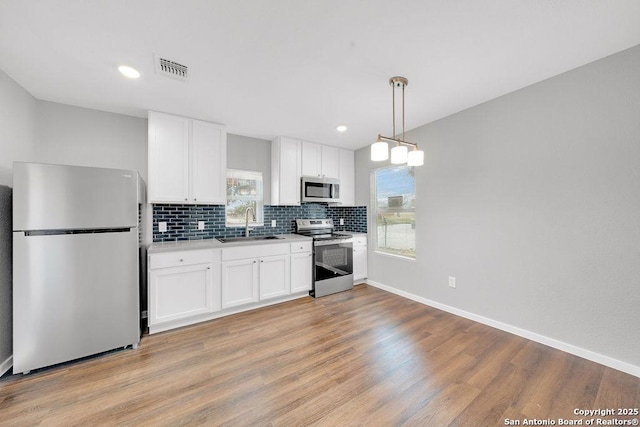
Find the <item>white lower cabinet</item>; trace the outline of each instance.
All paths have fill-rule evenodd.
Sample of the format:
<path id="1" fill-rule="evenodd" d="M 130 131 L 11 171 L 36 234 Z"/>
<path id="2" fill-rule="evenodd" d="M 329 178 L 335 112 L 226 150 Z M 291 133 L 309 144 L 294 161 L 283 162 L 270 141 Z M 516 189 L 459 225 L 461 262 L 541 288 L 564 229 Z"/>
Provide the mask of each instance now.
<path id="1" fill-rule="evenodd" d="M 269 300 L 276 302 L 302 297 L 311 288 L 313 260 L 311 256 L 312 244 L 310 240 L 286 243 L 234 246 L 219 248 L 150 253 L 148 257 L 148 320 L 150 333 L 155 333 L 271 304 Z"/>
<path id="2" fill-rule="evenodd" d="M 222 285 L 222 302 L 223 308 L 235 306 L 290 294 L 290 243 L 285 243 L 262 245 L 234 247 L 222 250 L 222 268 L 223 272 Z"/>
<path id="3" fill-rule="evenodd" d="M 219 281 L 215 270 L 219 268 L 220 251 L 208 250 L 169 252 L 149 255 L 149 273 L 148 322 L 151 330 L 164 323 L 180 321 L 186 319 L 220 310 L 221 304 L 219 293 Z"/>
<path id="4" fill-rule="evenodd" d="M 227 261 L 222 262 L 222 307 L 226 308 L 260 301 L 271 298 L 288 295 L 291 293 L 290 278 L 290 255 L 278 255 L 256 258 Z"/>
<path id="5" fill-rule="evenodd" d="M 353 242 L 353 277 L 354 281 L 360 281 L 367 278 L 367 239 L 366 235 L 354 235 Z"/>
<path id="6" fill-rule="evenodd" d="M 312 246 L 311 242 L 303 242 L 299 243 L 291 243 L 291 292 L 293 293 L 307 291 L 311 290 L 313 277 L 313 271 Z"/>
<path id="7" fill-rule="evenodd" d="M 276 256 L 261 258 L 259 263 L 260 277 L 259 287 L 260 291 L 260 300 L 291 294 L 290 283 L 290 266 L 289 268 L 290 259 L 290 255 L 282 256 Z"/>
<path id="8" fill-rule="evenodd" d="M 211 311 L 211 287 L 212 279 L 211 270 L 212 266 L 207 264 L 169 268 L 152 271 L 150 276 L 151 280 L 151 306 L 149 312 L 149 324 L 154 325 L 161 322 L 179 319 Z"/>
<path id="9" fill-rule="evenodd" d="M 241 260 L 227 261 L 222 263 L 222 307 L 225 308 L 236 306 L 258 301 L 259 279 L 258 259 L 243 259 Z"/>

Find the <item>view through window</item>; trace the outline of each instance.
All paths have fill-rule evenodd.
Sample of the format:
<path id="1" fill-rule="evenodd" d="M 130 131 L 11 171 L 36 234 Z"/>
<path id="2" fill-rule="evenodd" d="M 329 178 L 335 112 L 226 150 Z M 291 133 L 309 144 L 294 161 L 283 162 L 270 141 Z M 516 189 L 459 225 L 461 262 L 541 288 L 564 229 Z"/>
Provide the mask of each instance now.
<path id="1" fill-rule="evenodd" d="M 374 170 L 374 215 L 376 239 L 376 251 L 413 258 L 416 256 L 415 247 L 415 180 L 413 168 L 408 166 L 394 166 Z"/>
<path id="2" fill-rule="evenodd" d="M 255 214 L 255 221 L 253 215 L 249 212 L 249 224 L 253 226 L 263 226 L 263 185 L 262 172 L 227 169 L 227 189 L 226 222 L 226 226 L 244 226 L 247 208 L 251 208 Z"/>

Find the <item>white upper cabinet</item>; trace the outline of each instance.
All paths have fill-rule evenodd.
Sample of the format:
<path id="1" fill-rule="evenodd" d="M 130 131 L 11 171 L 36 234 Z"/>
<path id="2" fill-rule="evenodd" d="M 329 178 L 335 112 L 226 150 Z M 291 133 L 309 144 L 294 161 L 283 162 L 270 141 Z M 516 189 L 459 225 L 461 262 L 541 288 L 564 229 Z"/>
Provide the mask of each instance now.
<path id="1" fill-rule="evenodd" d="M 301 171 L 301 141 L 295 139 L 284 137 L 279 137 L 272 141 L 271 152 L 271 205 L 300 205 L 300 195 L 301 191 L 300 186 L 302 172 Z"/>
<path id="2" fill-rule="evenodd" d="M 321 159 L 322 159 L 321 166 L 321 172 L 323 177 L 339 178 L 340 170 L 340 149 L 333 147 L 326 146 L 322 146 Z"/>
<path id="3" fill-rule="evenodd" d="M 224 127 L 219 125 L 201 121 L 192 120 L 191 155 L 191 200 L 195 203 L 226 204 L 226 132 Z"/>
<path id="4" fill-rule="evenodd" d="M 332 178 L 339 178 L 339 168 L 340 156 L 338 148 L 302 141 L 302 176 L 312 176 Z"/>
<path id="5" fill-rule="evenodd" d="M 340 149 L 339 152 L 339 168 L 340 190 L 340 204 L 344 206 L 355 206 L 355 175 L 354 152 L 350 150 Z"/>
<path id="6" fill-rule="evenodd" d="M 149 112 L 148 129 L 148 178 L 149 202 L 184 202 L 188 200 L 189 184 L 189 133 L 190 119 L 153 112 Z"/>
<path id="7" fill-rule="evenodd" d="M 321 176 L 321 150 L 322 146 L 314 143 L 303 141 L 302 144 L 302 176 Z"/>
<path id="8" fill-rule="evenodd" d="M 345 206 L 355 206 L 355 178 L 354 151 L 332 147 L 285 137 L 279 137 L 272 141 L 271 152 L 271 181 L 271 205 L 300 205 L 301 181 L 301 176 L 313 176 L 340 179 L 340 199 L 339 204 Z"/>
<path id="9" fill-rule="evenodd" d="M 221 125 L 150 111 L 148 124 L 149 194 L 149 202 L 154 203 L 215 204 L 226 204 L 226 128 Z"/>

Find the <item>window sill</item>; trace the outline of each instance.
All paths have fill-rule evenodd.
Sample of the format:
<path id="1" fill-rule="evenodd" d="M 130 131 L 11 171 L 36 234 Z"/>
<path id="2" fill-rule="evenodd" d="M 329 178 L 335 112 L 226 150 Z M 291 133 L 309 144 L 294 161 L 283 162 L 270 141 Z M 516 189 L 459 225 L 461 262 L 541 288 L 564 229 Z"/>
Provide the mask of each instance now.
<path id="1" fill-rule="evenodd" d="M 371 251 L 375 254 L 392 258 L 410 261 L 415 262 L 417 258 L 411 257 L 385 252 L 377 250 L 376 250 Z"/>

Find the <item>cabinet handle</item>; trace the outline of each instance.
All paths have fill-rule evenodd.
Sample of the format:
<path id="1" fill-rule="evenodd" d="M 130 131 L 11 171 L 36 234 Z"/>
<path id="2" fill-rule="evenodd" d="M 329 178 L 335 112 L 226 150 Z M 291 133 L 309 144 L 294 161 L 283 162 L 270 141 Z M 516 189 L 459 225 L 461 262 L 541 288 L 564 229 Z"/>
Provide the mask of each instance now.
<path id="1" fill-rule="evenodd" d="M 197 201 L 196 197 L 195 199 L 194 197 L 194 201 Z"/>
<path id="2" fill-rule="evenodd" d="M 183 262 L 183 259 L 178 260 L 181 262 Z"/>
<path id="3" fill-rule="evenodd" d="M 255 264 L 257 261 L 254 260 L 253 263 Z"/>
<path id="4" fill-rule="evenodd" d="M 265 261 L 261 260 L 261 264 L 262 263 Z"/>
<path id="5" fill-rule="evenodd" d="M 188 201 L 187 197 L 186 199 L 185 197 L 184 201 Z"/>
<path id="6" fill-rule="evenodd" d="M 207 267 L 207 270 L 210 270 L 211 268 L 212 267 Z"/>

